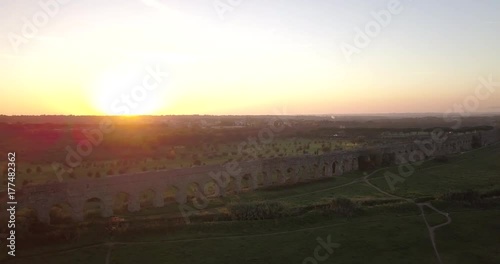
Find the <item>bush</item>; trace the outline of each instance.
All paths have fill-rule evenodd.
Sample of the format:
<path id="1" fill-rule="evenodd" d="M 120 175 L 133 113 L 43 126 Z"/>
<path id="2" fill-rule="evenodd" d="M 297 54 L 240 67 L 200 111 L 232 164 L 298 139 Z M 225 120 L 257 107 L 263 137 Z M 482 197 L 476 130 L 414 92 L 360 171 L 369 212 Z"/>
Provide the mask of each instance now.
<path id="1" fill-rule="evenodd" d="M 481 203 L 481 196 L 477 191 L 469 190 L 467 191 L 448 192 L 440 197 L 442 200 L 451 201 L 465 202 L 470 204 L 472 205 Z"/>
<path id="2" fill-rule="evenodd" d="M 330 203 L 329 203 L 322 209 L 326 212 L 333 212 L 340 215 L 350 217 L 358 210 L 358 205 L 349 199 L 344 197 L 340 197 L 338 198 L 333 198 Z"/>
<path id="3" fill-rule="evenodd" d="M 484 192 L 482 195 L 481 193 L 481 198 L 487 198 L 496 197 L 500 197 L 500 189 L 495 189 L 490 191 Z"/>
<path id="4" fill-rule="evenodd" d="M 435 197 L 430 196 L 426 196 L 424 197 L 420 197 L 415 199 L 414 202 L 419 203 L 423 203 L 435 200 Z"/>
<path id="5" fill-rule="evenodd" d="M 274 219 L 282 217 L 286 215 L 287 207 L 283 203 L 274 201 L 270 202 L 261 201 L 259 202 L 246 203 L 234 204 L 229 206 L 229 211 L 233 219 L 240 220 L 253 220 Z"/>
<path id="6" fill-rule="evenodd" d="M 401 202 L 401 199 L 368 199 L 370 200 L 365 200 L 359 201 L 360 205 L 363 206 L 373 206 L 390 204 L 397 203 Z"/>

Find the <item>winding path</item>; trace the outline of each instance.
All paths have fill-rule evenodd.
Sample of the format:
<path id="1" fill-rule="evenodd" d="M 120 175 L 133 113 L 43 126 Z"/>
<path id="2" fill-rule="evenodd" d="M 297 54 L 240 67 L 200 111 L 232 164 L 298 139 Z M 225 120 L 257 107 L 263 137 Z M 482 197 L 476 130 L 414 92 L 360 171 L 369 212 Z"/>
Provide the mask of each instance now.
<path id="1" fill-rule="evenodd" d="M 437 209 L 429 203 L 417 203 L 413 200 L 408 198 L 395 195 L 386 192 L 382 190 L 378 187 L 374 185 L 369 181 L 369 177 L 381 171 L 386 169 L 382 168 L 373 172 L 369 174 L 364 177 L 364 182 L 381 193 L 382 193 L 393 198 L 400 199 L 408 202 L 417 205 L 420 210 L 425 223 L 430 235 L 431 242 L 435 252 L 438 262 L 442 264 L 442 261 L 438 250 L 436 245 L 435 238 L 435 231 L 439 228 L 447 225 L 451 223 L 452 219 L 450 218 L 448 213 L 445 213 Z M 427 207 L 442 215 L 443 215 L 447 218 L 447 222 L 436 226 L 430 226 L 425 215 L 424 207 Z"/>
<path id="2" fill-rule="evenodd" d="M 395 195 L 387 192 L 372 184 L 369 180 L 370 177 L 381 171 L 389 169 L 387 167 L 385 168 L 381 168 L 363 177 L 355 179 L 348 183 L 333 187 L 309 192 L 296 195 L 287 196 L 286 198 L 294 197 L 298 197 L 314 193 L 318 193 L 347 186 L 357 183 L 364 182 L 379 192 L 387 196 L 415 204 L 419 209 L 428 230 L 432 246 L 433 246 L 438 261 L 442 264 L 442 261 L 436 245 L 435 236 L 436 230 L 447 225 L 451 224 L 452 220 L 448 213 L 441 211 L 433 206 L 431 203 L 417 203 L 413 200 L 405 197 Z M 111 264 L 111 257 L 114 246 L 121 245 L 134 245 L 160 243 L 177 243 L 199 241 L 241 238 L 262 237 L 280 235 L 320 229 L 331 227 L 345 225 L 353 222 L 346 222 L 344 223 L 340 223 L 300 229 L 277 232 L 258 234 L 243 235 L 221 236 L 184 239 L 176 239 L 178 240 L 169 239 L 152 241 L 132 242 L 107 242 L 81 246 L 55 252 L 47 252 L 38 254 L 22 256 L 21 258 L 26 258 L 71 252 L 83 249 L 105 246 L 107 247 L 105 262 L 107 264 Z M 447 218 L 446 222 L 438 225 L 432 226 L 429 225 L 424 208 L 427 207 Z M 370 221 L 360 221 L 359 223 L 377 222 L 372 220 Z M 442 165 L 421 169 L 424 170 L 437 167 Z M 284 199 L 283 197 L 271 199 L 272 200 Z M 406 216 L 399 216 L 402 217 L 412 217 L 415 215 L 408 215 Z M 480 149 L 476 149 L 468 152 L 467 153 L 476 151 Z M 492 145 L 497 145 L 499 142 Z"/>
<path id="3" fill-rule="evenodd" d="M 394 198 L 403 200 L 414 204 L 418 206 L 427 228 L 429 232 L 430 239 L 438 261 L 442 264 L 442 261 L 436 244 L 435 237 L 435 233 L 437 229 L 445 226 L 451 224 L 452 220 L 448 213 L 441 211 L 433 206 L 431 203 L 417 203 L 413 200 L 408 198 L 395 195 L 386 192 L 374 185 L 369 181 L 369 177 L 383 170 L 388 168 L 381 168 L 365 176 L 363 180 L 367 184 L 381 193 Z M 424 207 L 427 207 L 440 214 L 447 218 L 447 222 L 434 226 L 430 226 L 427 220 L 425 213 Z M 459 156 L 464 154 L 478 151 L 485 148 L 498 145 L 500 142 L 496 142 L 489 146 L 485 146 L 466 152 L 460 153 L 454 156 Z M 445 166 L 446 164 L 442 165 L 439 165 L 422 169 L 422 170 L 426 170 L 438 167 Z"/>

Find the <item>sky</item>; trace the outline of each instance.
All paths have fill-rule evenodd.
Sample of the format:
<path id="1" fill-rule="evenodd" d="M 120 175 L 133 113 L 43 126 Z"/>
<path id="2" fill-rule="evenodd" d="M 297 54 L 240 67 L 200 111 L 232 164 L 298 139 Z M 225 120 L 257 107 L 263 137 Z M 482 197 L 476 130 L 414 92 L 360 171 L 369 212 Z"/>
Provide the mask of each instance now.
<path id="1" fill-rule="evenodd" d="M 333 114 L 445 112 L 467 103 L 474 112 L 500 112 L 500 95 L 495 86 L 486 87 L 481 80 L 500 82 L 500 16 L 500 1 L 412 0 L 339 1 L 333 0 L 108 0 L 0 0 L 0 114 L 14 115 L 67 114 L 79 115 L 196 114 Z"/>

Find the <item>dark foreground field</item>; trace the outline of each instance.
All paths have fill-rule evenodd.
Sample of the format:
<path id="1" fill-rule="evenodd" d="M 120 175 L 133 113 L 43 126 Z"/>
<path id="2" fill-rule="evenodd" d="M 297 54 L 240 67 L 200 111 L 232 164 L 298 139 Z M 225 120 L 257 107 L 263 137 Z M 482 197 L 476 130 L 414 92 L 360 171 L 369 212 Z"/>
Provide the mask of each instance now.
<path id="1" fill-rule="evenodd" d="M 434 263 L 450 263 L 500 263 L 500 145 L 496 145 L 451 157 L 447 162 L 429 161 L 423 164 L 413 166 L 414 171 L 391 189 L 384 176 L 387 171 L 396 172 L 398 167 L 383 169 L 370 173 L 354 172 L 335 179 L 285 188 L 245 193 L 230 201 L 230 205 L 258 200 L 268 203 L 280 203 L 292 211 L 298 208 L 304 209 L 303 213 L 280 216 L 273 219 L 253 221 L 223 221 L 197 222 L 190 225 L 171 226 L 151 225 L 112 236 L 107 235 L 98 225 L 77 241 L 52 245 L 20 244 L 17 250 L 18 255 L 5 263 L 235 263 Z M 334 198 L 343 196 L 355 203 L 357 208 L 347 213 L 322 207 Z M 227 209 L 225 203 L 215 202 L 213 207 L 222 212 Z M 320 246 L 330 242 L 331 249 Z M 162 212 L 151 211 L 152 216 Z"/>

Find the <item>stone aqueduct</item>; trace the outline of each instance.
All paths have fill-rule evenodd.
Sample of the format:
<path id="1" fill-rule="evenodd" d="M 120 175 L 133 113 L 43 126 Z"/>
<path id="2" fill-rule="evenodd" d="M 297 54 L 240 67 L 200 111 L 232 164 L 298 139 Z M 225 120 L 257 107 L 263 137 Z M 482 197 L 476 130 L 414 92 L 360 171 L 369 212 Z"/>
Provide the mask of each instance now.
<path id="1" fill-rule="evenodd" d="M 227 184 L 223 181 L 214 180 L 213 176 L 221 173 L 230 177 L 234 191 L 239 193 L 242 189 L 242 182 L 248 184 L 248 189 L 255 189 L 274 185 L 291 184 L 307 180 L 334 176 L 358 169 L 361 161 L 371 159 L 381 164 L 381 160 L 388 160 L 393 164 L 404 163 L 410 161 L 416 161 L 429 157 L 460 152 L 472 149 L 473 139 L 474 134 L 464 134 L 450 137 L 443 144 L 428 140 L 426 144 L 413 143 L 374 147 L 367 149 L 334 152 L 323 155 L 308 155 L 297 157 L 287 157 L 245 162 L 240 162 L 230 169 L 226 166 L 218 165 L 131 174 L 108 177 L 100 179 L 77 180 L 33 186 L 26 186 L 17 192 L 18 208 L 28 208 L 34 210 L 39 221 L 50 224 L 50 211 L 53 206 L 63 204 L 69 205 L 71 215 L 75 221 L 82 221 L 84 217 L 84 204 L 91 199 L 99 199 L 101 203 L 101 216 L 106 217 L 112 216 L 114 201 L 119 193 L 126 193 L 128 197 L 127 209 L 132 212 L 141 210 L 140 199 L 140 194 L 147 190 L 154 192 L 153 207 L 161 207 L 165 205 L 165 190 L 172 187 L 176 188 L 175 199 L 180 205 L 187 202 L 189 189 L 193 185 L 198 186 L 201 192 L 206 192 L 206 183 L 215 183 L 221 196 L 226 195 Z M 481 145 L 487 145 L 496 141 L 496 132 L 481 132 Z M 4 192 L 1 200 L 6 198 Z M 415 151 L 425 149 L 427 151 Z"/>

